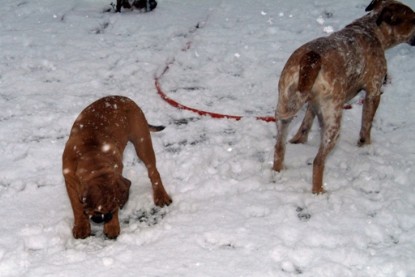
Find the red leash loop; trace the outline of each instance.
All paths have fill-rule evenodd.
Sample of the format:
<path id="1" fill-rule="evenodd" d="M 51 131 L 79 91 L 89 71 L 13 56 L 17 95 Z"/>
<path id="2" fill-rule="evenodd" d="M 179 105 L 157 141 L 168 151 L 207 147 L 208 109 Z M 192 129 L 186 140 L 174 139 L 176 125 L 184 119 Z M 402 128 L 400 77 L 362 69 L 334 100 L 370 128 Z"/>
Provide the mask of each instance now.
<path id="1" fill-rule="evenodd" d="M 172 106 L 179 109 L 184 110 L 190 111 L 198 114 L 202 116 L 209 116 L 216 119 L 231 119 L 239 121 L 244 116 L 229 115 L 211 112 L 197 109 L 181 104 L 176 101 L 165 94 L 162 89 L 159 80 L 159 78 L 155 78 L 155 86 L 157 90 L 157 92 L 162 99 Z M 259 117 L 254 117 L 258 120 L 264 121 L 267 122 L 275 122 L 275 118 L 271 116 L 257 116 Z"/>
<path id="2" fill-rule="evenodd" d="M 202 116 L 209 116 L 216 119 L 232 119 L 238 121 L 243 118 L 243 116 L 229 115 L 205 111 L 197 109 L 181 104 L 175 100 L 169 97 L 162 89 L 159 81 L 162 76 L 168 71 L 169 67 L 167 64 L 163 71 L 160 75 L 159 77 L 155 77 L 155 85 L 158 95 L 166 102 L 172 106 L 179 109 L 193 112 Z M 254 117 L 258 120 L 264 121 L 267 122 L 275 122 L 275 118 L 271 116 L 257 116 L 259 117 Z"/>

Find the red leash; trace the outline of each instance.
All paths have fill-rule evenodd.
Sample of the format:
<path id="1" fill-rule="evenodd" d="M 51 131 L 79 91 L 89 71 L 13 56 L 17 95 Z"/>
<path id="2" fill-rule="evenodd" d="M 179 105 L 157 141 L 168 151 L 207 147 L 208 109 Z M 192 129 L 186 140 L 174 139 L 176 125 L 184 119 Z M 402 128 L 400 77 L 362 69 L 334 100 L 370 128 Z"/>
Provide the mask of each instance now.
<path id="1" fill-rule="evenodd" d="M 190 111 L 198 114 L 202 116 L 209 116 L 216 119 L 231 119 L 239 121 L 239 120 L 243 118 L 243 116 L 230 115 L 217 113 L 201 110 L 184 105 L 169 97 L 162 89 L 159 81 L 162 76 L 168 71 L 169 67 L 169 65 L 168 64 L 159 77 L 155 77 L 155 85 L 158 95 L 165 101 L 172 106 L 179 109 L 184 110 Z M 269 116 L 257 116 L 259 117 L 254 117 L 258 120 L 264 121 L 267 122 L 275 122 L 275 117 Z"/>

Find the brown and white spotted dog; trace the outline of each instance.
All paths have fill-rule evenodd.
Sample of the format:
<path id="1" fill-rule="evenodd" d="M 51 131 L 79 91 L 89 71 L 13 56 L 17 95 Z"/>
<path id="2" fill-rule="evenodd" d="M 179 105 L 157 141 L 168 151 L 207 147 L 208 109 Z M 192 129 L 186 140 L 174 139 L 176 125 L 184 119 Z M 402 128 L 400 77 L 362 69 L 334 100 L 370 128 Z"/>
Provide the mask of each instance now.
<path id="1" fill-rule="evenodd" d="M 161 207 L 172 203 L 170 196 L 166 193 L 156 166 L 156 160 L 149 131 L 161 131 L 164 127 L 149 126 L 140 108 L 131 99 L 120 96 L 108 96 L 100 99 L 90 105 L 82 111 L 74 123 L 63 153 L 63 173 L 68 194 L 74 214 L 73 237 L 78 238 L 85 238 L 91 235 L 90 219 L 97 223 L 104 223 L 104 234 L 109 238 L 116 238 L 120 232 L 118 216 L 119 209 L 123 207 L 128 199 L 131 182 L 122 176 L 123 166 L 122 160 L 124 150 L 128 141 L 133 142 L 137 155 L 147 168 L 153 191 L 153 198 L 156 205 Z"/>
<path id="2" fill-rule="evenodd" d="M 297 133 L 289 142 L 294 143 L 306 143 L 314 117 L 317 116 L 321 129 L 321 140 L 319 149 L 313 163 L 312 193 L 323 193 L 323 175 L 326 158 L 335 145 L 339 135 L 343 109 L 343 105 L 354 97 L 363 89 L 366 93 L 363 105 L 362 123 L 358 145 L 362 146 L 371 142 L 370 134 L 373 119 L 381 98 L 381 88 L 387 74 L 387 66 L 385 56 L 385 50 L 401 43 L 408 43 L 415 46 L 415 14 L 411 8 L 397 1 L 389 0 L 373 0 L 366 9 L 369 13 L 348 25 L 343 29 L 326 37 L 318 38 L 300 47 L 291 55 L 282 71 L 278 86 L 279 93 L 276 111 L 277 125 L 277 139 L 275 150 L 273 170 L 280 172 L 284 167 L 285 144 L 288 126 L 294 116 L 304 104 L 308 104 L 304 119 Z"/>

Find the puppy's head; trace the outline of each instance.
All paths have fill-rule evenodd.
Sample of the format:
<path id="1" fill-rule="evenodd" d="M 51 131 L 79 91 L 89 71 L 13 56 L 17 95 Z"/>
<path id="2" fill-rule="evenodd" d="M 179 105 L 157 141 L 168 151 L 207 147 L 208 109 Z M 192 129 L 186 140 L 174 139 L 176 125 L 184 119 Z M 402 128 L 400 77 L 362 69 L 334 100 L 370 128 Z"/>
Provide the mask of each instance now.
<path id="1" fill-rule="evenodd" d="M 383 31 L 383 32 L 389 41 L 389 46 L 391 47 L 400 43 L 408 43 L 413 46 L 415 45 L 415 14 L 413 10 L 407 6 L 399 2 L 390 0 L 375 0 L 366 8 L 367 12 L 372 10 L 377 14 L 376 23 Z"/>
<path id="2" fill-rule="evenodd" d="M 84 212 L 94 223 L 105 223 L 110 221 L 113 217 L 114 212 L 123 207 L 128 198 L 130 182 L 126 179 L 122 178 L 115 179 L 110 175 L 105 174 L 88 181 L 81 199 L 84 208 Z M 128 181 L 127 183 L 124 179 Z"/>
<path id="3" fill-rule="evenodd" d="M 146 13 L 147 12 L 151 11 L 155 9 L 157 5 L 157 2 L 154 0 L 135 0 L 132 5 L 138 9 L 145 9 Z"/>

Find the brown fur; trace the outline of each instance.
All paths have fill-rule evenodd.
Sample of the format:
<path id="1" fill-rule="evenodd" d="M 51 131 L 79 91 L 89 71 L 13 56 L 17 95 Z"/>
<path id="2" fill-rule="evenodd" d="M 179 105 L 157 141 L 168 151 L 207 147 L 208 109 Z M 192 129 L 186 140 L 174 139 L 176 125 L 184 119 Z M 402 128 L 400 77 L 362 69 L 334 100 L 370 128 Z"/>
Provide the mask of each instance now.
<path id="1" fill-rule="evenodd" d="M 374 116 L 380 101 L 381 93 L 381 87 L 386 77 L 387 69 L 384 51 L 400 43 L 415 44 L 415 13 L 408 7 L 397 1 L 389 0 L 373 0 L 366 9 L 370 13 L 355 21 L 341 30 L 326 37 L 319 38 L 303 45 L 294 52 L 288 60 L 281 74 L 278 87 L 279 94 L 276 112 L 278 134 L 275 149 L 273 170 L 278 171 L 282 170 L 284 166 L 285 144 L 288 126 L 294 116 L 304 104 L 308 104 L 305 116 L 299 130 L 290 142 L 295 143 L 302 143 L 306 142 L 314 118 L 317 114 L 321 129 L 321 141 L 319 151 L 313 162 L 313 193 L 323 193 L 323 174 L 326 157 L 334 147 L 339 135 L 343 105 L 358 94 L 362 90 L 367 91 L 363 106 L 362 123 L 358 145 L 362 146 L 371 142 L 370 133 Z"/>
<path id="2" fill-rule="evenodd" d="M 74 215 L 73 237 L 78 238 L 87 238 L 91 233 L 89 217 L 96 216 L 111 215 L 112 219 L 104 224 L 104 234 L 110 238 L 116 238 L 120 232 L 118 217 L 118 210 L 124 206 L 128 199 L 131 182 L 122 176 L 123 165 L 122 160 L 124 150 L 128 141 L 133 142 L 137 155 L 146 166 L 152 184 L 154 201 L 157 206 L 169 205 L 172 201 L 164 188 L 159 174 L 156 167 L 156 160 L 153 149 L 149 130 L 158 131 L 163 129 L 159 127 L 149 126 L 141 109 L 129 98 L 118 96 L 110 96 L 98 100 L 83 110 L 74 123 L 63 154 L 63 172 L 68 194 Z"/>

